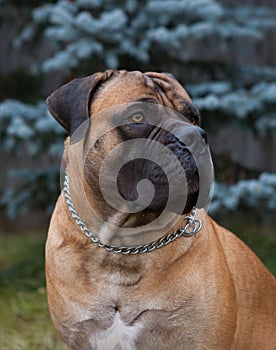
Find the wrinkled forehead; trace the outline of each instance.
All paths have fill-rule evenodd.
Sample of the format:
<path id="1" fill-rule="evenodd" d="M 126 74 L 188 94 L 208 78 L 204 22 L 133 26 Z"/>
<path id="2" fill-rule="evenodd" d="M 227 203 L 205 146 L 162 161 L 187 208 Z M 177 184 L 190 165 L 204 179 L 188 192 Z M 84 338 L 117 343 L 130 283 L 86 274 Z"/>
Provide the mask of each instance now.
<path id="1" fill-rule="evenodd" d="M 160 95 L 157 87 L 152 80 L 148 77 L 139 72 L 125 72 L 125 73 L 115 77 L 109 80 L 100 87 L 94 96 L 92 101 L 91 112 L 92 114 L 97 113 L 105 109 L 116 106 L 137 101 L 146 101 L 152 99 L 156 100 L 158 102 L 160 99 Z"/>
<path id="2" fill-rule="evenodd" d="M 92 114 L 97 113 L 105 109 L 116 106 L 137 101 L 148 102 L 155 102 L 175 110 L 179 110 L 183 109 L 183 103 L 187 102 L 191 103 L 191 99 L 183 87 L 177 82 L 167 77 L 167 82 L 160 80 L 160 75 L 157 77 L 149 76 L 148 73 L 144 74 L 138 71 L 130 72 L 124 71 L 120 71 L 118 75 L 114 76 L 102 85 L 99 88 L 93 97 L 90 112 Z M 161 74 L 164 79 L 166 77 Z"/>

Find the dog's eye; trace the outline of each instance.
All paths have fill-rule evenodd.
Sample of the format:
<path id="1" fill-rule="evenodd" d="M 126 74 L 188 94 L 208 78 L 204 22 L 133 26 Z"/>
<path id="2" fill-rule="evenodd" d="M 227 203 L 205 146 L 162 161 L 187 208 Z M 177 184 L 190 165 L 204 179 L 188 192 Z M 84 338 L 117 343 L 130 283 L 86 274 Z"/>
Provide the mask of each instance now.
<path id="1" fill-rule="evenodd" d="M 141 113 L 136 113 L 134 114 L 130 117 L 130 121 L 133 123 L 140 123 L 144 122 L 144 118 L 145 119 L 143 114 Z"/>

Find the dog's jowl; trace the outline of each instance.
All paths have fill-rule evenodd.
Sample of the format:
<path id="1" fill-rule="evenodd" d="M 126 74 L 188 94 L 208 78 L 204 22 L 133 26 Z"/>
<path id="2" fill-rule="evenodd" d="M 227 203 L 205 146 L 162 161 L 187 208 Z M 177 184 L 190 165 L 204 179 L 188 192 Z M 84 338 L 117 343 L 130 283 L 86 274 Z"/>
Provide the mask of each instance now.
<path id="1" fill-rule="evenodd" d="M 51 114 L 68 132 L 62 165 L 62 190 L 51 219 L 46 248 L 46 271 L 48 302 L 52 321 L 71 350 L 112 349 L 135 350 L 235 350 L 276 350 L 276 280 L 250 249 L 233 234 L 215 223 L 206 213 L 212 192 L 213 169 L 206 132 L 202 127 L 200 114 L 185 90 L 171 74 L 150 72 L 146 73 L 108 70 L 84 78 L 73 80 L 56 91 L 46 100 Z"/>

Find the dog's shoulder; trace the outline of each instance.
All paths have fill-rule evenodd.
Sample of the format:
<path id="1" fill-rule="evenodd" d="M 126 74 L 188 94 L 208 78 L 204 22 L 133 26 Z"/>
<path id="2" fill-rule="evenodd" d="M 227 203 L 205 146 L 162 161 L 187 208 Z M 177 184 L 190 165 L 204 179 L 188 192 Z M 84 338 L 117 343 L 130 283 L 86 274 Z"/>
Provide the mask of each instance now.
<path id="1" fill-rule="evenodd" d="M 243 307 L 247 307 L 257 311 L 258 306 L 265 313 L 276 314 L 276 279 L 268 270 L 261 261 L 249 247 L 235 234 L 221 226 L 211 219 L 212 224 L 220 242 L 224 253 L 227 264 L 235 284 L 237 292 L 237 297 L 240 301 Z M 266 298 L 263 297 L 265 294 Z"/>

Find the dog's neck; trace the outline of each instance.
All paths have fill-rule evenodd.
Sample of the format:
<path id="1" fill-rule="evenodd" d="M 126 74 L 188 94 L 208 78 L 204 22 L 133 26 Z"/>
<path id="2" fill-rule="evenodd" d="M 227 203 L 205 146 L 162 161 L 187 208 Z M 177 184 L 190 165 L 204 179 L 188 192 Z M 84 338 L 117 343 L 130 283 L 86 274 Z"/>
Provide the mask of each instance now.
<path id="1" fill-rule="evenodd" d="M 192 246 L 197 241 L 198 235 L 193 235 L 189 237 L 181 237 L 167 242 L 171 245 L 163 244 L 159 246 L 163 249 L 153 249 L 148 252 L 146 260 L 144 254 L 136 254 L 128 256 L 121 254 L 117 254 L 107 249 L 100 249 L 97 244 L 92 244 L 85 235 L 80 226 L 86 225 L 84 223 L 80 224 L 77 211 L 69 204 L 72 198 L 68 198 L 65 186 L 64 191 L 65 196 L 63 196 L 64 204 L 63 208 L 72 220 L 70 226 L 72 228 L 67 228 L 63 234 L 63 243 L 73 241 L 76 246 L 77 242 L 84 248 L 84 243 L 87 251 L 91 251 L 88 256 L 87 265 L 88 270 L 96 263 L 102 266 L 104 278 L 110 283 L 115 284 L 132 285 L 138 283 L 145 271 L 146 267 L 146 262 L 155 259 L 159 260 L 159 256 L 161 253 L 165 262 L 164 268 L 169 265 L 174 263 L 179 257 L 184 255 Z M 156 236 L 161 241 L 165 238 L 187 225 L 187 220 L 185 216 L 180 217 L 176 224 L 166 230 L 166 237 L 162 237 L 158 229 L 147 232 L 140 231 L 137 235 L 130 235 L 126 245 L 126 237 L 117 235 L 117 230 L 110 230 L 109 223 L 116 224 L 120 228 L 124 224 L 126 219 L 126 215 L 122 215 L 118 211 L 117 215 L 109 217 L 110 222 L 102 224 L 97 232 L 97 236 L 100 241 L 114 242 L 116 246 L 120 246 L 125 245 L 129 246 L 136 245 L 137 238 L 142 239 L 144 244 L 145 240 L 152 241 Z M 202 219 L 205 211 L 200 211 L 198 217 Z M 199 219 L 194 221 L 202 222 Z M 111 269 L 114 272 L 110 273 Z M 156 246 L 158 248 L 159 242 Z"/>
<path id="2" fill-rule="evenodd" d="M 91 244 L 91 242 L 79 228 L 77 224 L 73 220 L 64 196 L 60 197 L 64 204 L 63 207 L 64 214 L 71 219 L 68 227 L 68 223 L 61 232 L 62 237 L 60 241 L 61 246 L 70 246 L 72 241 L 75 249 L 78 245 L 86 256 L 85 264 L 86 270 L 90 272 L 92 278 L 98 278 L 98 272 L 94 276 L 95 264 L 99 267 L 95 270 L 100 272 L 100 276 L 107 282 L 114 285 L 133 285 L 138 283 L 143 277 L 148 269 L 153 263 L 161 271 L 174 264 L 179 258 L 187 253 L 198 240 L 202 233 L 188 237 L 181 237 L 170 244 L 145 254 L 130 255 L 118 254 L 100 248 L 95 244 Z M 176 225 L 166 232 L 171 234 L 175 229 L 183 227 L 186 221 L 182 218 Z M 104 231 L 108 229 L 104 227 L 99 231 L 101 236 L 110 233 Z M 202 219 L 205 214 L 200 209 L 198 217 Z"/>
<path id="3" fill-rule="evenodd" d="M 63 189 L 68 209 L 77 226 L 95 243 L 100 247 L 116 253 L 131 254 L 145 253 L 159 248 L 170 243 L 181 236 L 190 236 L 195 234 L 201 230 L 201 221 L 195 218 L 196 213 L 196 209 L 192 210 L 190 214 L 183 217 L 167 211 L 164 211 L 160 217 L 154 216 L 148 225 L 138 225 L 142 222 L 140 216 L 146 215 L 143 213 L 129 213 L 125 210 L 113 211 L 110 212 L 106 211 L 104 219 L 98 217 L 93 209 L 89 210 L 90 206 L 83 195 L 78 196 L 78 191 L 72 198 L 69 186 L 69 178 L 66 172 Z M 175 226 L 179 227 L 170 234 L 170 228 Z M 76 198 L 77 206 L 74 206 L 74 198 Z M 78 212 L 81 207 L 81 214 Z M 89 221 L 85 220 L 89 217 Z"/>

